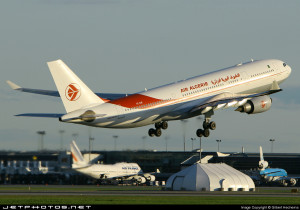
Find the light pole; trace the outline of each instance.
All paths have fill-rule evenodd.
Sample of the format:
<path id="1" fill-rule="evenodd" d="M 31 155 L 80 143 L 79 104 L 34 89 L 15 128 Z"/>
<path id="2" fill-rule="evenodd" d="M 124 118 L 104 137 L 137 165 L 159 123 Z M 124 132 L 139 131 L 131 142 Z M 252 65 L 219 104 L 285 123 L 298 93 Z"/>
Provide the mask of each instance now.
<path id="1" fill-rule="evenodd" d="M 118 135 L 115 135 L 113 136 L 114 140 L 114 151 L 116 151 L 117 145 L 117 141 Z"/>
<path id="2" fill-rule="evenodd" d="M 95 139 L 93 137 L 89 136 L 89 163 L 90 161 L 90 157 L 92 149 L 92 141 Z"/>
<path id="3" fill-rule="evenodd" d="M 37 131 L 37 134 L 40 135 L 40 139 L 38 151 L 39 150 L 41 151 L 44 150 L 44 145 L 43 138 L 46 133 L 45 131 Z"/>
<path id="4" fill-rule="evenodd" d="M 59 130 L 60 136 L 60 150 L 63 151 L 63 133 L 66 131 L 62 130 Z"/>
<path id="5" fill-rule="evenodd" d="M 169 136 L 167 135 L 165 136 L 166 148 L 166 152 L 168 152 L 168 142 Z"/>
<path id="6" fill-rule="evenodd" d="M 183 142 L 184 146 L 183 144 L 184 148 L 184 152 L 185 152 L 185 148 L 186 134 L 186 124 L 188 121 L 184 119 L 185 120 L 181 120 L 183 127 Z"/>
<path id="7" fill-rule="evenodd" d="M 196 138 L 191 138 L 192 144 L 192 152 L 193 150 L 193 143 L 195 139 L 196 141 Z"/>
<path id="8" fill-rule="evenodd" d="M 215 140 L 217 141 L 218 149 L 217 151 L 219 152 L 219 142 L 220 144 L 221 140 Z"/>
<path id="9" fill-rule="evenodd" d="M 273 153 L 273 144 L 275 140 L 276 139 L 271 139 L 269 140 L 271 143 L 271 153 Z"/>
<path id="10" fill-rule="evenodd" d="M 142 140 L 143 146 L 142 150 L 146 151 L 144 150 L 146 150 L 145 143 L 147 136 L 142 136 Z"/>
<path id="11" fill-rule="evenodd" d="M 201 163 L 202 151 L 202 147 L 201 143 L 202 139 L 200 135 L 199 139 L 200 137 L 200 153 L 199 151 L 200 156 L 199 163 Z"/>

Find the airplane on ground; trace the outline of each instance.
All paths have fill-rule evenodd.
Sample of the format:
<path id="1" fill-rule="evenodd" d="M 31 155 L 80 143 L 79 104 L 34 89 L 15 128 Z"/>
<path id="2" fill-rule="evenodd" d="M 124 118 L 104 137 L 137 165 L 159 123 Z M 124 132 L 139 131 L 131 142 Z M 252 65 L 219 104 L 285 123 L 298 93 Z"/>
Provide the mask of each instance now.
<path id="1" fill-rule="evenodd" d="M 269 168 L 268 166 L 268 162 L 264 160 L 262 148 L 260 145 L 260 159 L 258 168 L 259 174 L 257 182 L 258 181 L 262 181 L 268 183 L 276 183 L 285 186 L 295 186 L 299 177 L 288 177 L 286 170 L 279 168 Z"/>
<path id="2" fill-rule="evenodd" d="M 154 177 L 155 172 L 149 173 L 144 173 L 140 167 L 137 163 L 128 163 L 122 162 L 114 164 L 92 164 L 86 161 L 82 155 L 75 141 L 72 141 L 70 145 L 73 162 L 72 169 L 80 173 L 98 180 L 129 180 L 138 182 L 139 184 L 144 183 L 147 181 L 155 181 L 155 175 Z M 155 173 L 160 173 L 158 171 Z"/>
<path id="3" fill-rule="evenodd" d="M 149 129 L 148 133 L 151 137 L 155 136 L 159 137 L 162 133 L 162 129 L 167 129 L 168 125 L 168 121 L 185 119 L 201 115 L 204 115 L 203 129 L 201 128 L 197 129 L 196 134 L 199 137 L 208 137 L 210 134 L 210 130 L 216 130 L 216 123 L 210 120 L 216 110 L 236 107 L 235 111 L 251 114 L 264 112 L 270 109 L 273 100 L 268 95 L 281 91 L 279 84 L 288 78 L 291 72 L 291 67 L 281 60 L 271 59 L 263 60 L 251 61 L 216 71 L 169 84 L 128 95 L 124 94 L 96 93 L 92 92 L 74 73 L 62 60 L 48 62 L 48 66 L 52 75 L 58 91 L 23 88 L 10 81 L 6 81 L 12 88 L 19 91 L 60 97 L 63 103 L 67 113 L 34 113 L 20 114 L 15 116 L 42 117 L 58 118 L 62 122 L 80 124 L 97 127 L 114 128 L 134 128 L 154 124 L 155 128 Z"/>

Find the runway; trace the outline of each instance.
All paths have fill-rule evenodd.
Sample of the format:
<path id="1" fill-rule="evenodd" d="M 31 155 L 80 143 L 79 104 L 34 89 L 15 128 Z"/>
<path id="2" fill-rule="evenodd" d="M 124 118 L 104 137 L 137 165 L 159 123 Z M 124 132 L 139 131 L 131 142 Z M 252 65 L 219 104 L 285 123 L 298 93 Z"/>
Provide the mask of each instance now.
<path id="1" fill-rule="evenodd" d="M 292 192 L 292 189 L 297 190 L 297 187 L 257 187 L 254 192 L 232 191 L 234 192 L 222 191 L 204 191 L 170 191 L 164 190 L 160 187 L 140 186 L 102 186 L 98 187 L 94 186 L 69 186 L 61 185 L 47 186 L 41 185 L 33 186 L 13 185 L 11 186 L 0 186 L 0 195 L 21 195 L 33 195 L 31 196 L 40 195 L 65 195 L 69 196 L 73 195 L 94 196 L 228 196 L 253 197 L 257 196 L 262 197 L 300 197 L 300 192 Z"/>

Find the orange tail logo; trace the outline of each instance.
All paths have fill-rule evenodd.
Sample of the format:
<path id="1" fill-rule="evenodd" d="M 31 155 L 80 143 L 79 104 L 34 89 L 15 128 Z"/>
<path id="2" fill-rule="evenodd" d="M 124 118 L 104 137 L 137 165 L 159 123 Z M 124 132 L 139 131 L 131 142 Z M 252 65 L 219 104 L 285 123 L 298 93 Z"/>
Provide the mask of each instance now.
<path id="1" fill-rule="evenodd" d="M 78 84 L 72 83 L 73 84 L 69 84 L 66 89 L 65 91 L 65 95 L 68 100 L 71 101 L 75 101 L 79 98 L 81 94 L 80 90 L 80 86 Z"/>
<path id="2" fill-rule="evenodd" d="M 265 101 L 261 101 L 261 107 L 264 108 L 265 108 L 266 104 L 266 102 Z"/>

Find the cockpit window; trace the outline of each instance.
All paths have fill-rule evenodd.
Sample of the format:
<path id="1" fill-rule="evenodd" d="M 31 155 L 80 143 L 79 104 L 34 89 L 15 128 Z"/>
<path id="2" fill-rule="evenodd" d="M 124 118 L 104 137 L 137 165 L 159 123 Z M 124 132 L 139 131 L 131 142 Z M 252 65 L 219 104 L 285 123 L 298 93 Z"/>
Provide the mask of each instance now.
<path id="1" fill-rule="evenodd" d="M 285 68 L 287 64 L 285 63 L 283 63 L 283 65 Z"/>

